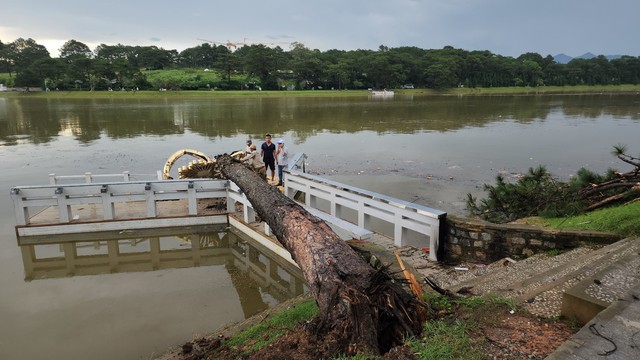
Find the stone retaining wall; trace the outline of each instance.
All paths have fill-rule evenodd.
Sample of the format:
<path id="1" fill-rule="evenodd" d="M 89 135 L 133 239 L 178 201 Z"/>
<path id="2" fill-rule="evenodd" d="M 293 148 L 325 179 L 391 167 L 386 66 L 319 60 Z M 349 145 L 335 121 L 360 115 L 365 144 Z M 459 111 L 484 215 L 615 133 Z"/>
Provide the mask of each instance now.
<path id="1" fill-rule="evenodd" d="M 608 244 L 620 240 L 620 236 L 614 234 L 588 231 L 554 230 L 541 228 L 525 225 L 503 224 L 495 224 L 479 220 L 466 219 L 448 215 L 446 222 L 446 234 L 443 239 L 445 260 L 454 261 L 466 261 L 487 263 L 495 261 L 505 257 L 523 257 L 550 250 L 570 248 L 585 244 Z"/>

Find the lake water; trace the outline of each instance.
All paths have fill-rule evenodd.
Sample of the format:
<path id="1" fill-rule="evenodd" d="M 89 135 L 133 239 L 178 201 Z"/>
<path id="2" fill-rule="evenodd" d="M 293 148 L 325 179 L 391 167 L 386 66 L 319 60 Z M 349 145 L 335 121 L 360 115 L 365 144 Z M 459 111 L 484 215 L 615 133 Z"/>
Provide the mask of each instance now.
<path id="1" fill-rule="evenodd" d="M 212 155 L 243 148 L 247 137 L 259 143 L 267 131 L 284 140 L 290 151 L 308 153 L 308 171 L 353 185 L 456 214 L 463 214 L 466 193 L 481 194 L 481 185 L 492 182 L 498 173 L 511 177 L 543 163 L 552 173 L 565 180 L 583 166 L 601 172 L 610 167 L 627 169 L 611 155 L 612 145 L 627 144 L 632 155 L 640 153 L 640 95 L 596 95 L 457 97 L 397 96 L 391 99 L 338 96 L 333 97 L 189 97 L 143 98 L 136 94 L 102 99 L 75 99 L 20 96 L 0 98 L 0 157 L 2 161 L 0 216 L 0 359 L 77 358 L 148 358 L 193 337 L 285 299 L 262 284 L 253 282 L 246 293 L 238 279 L 251 278 L 249 273 L 238 274 L 232 250 L 224 250 L 228 260 L 205 265 L 149 267 L 151 244 L 159 241 L 171 252 L 191 247 L 178 235 L 166 234 L 149 238 L 114 240 L 116 244 L 87 242 L 75 251 L 84 256 L 104 255 L 112 245 L 124 253 L 141 253 L 143 265 L 107 271 L 100 265 L 78 268 L 67 264 L 64 245 L 53 245 L 33 251 L 16 246 L 14 213 L 9 195 L 10 186 L 46 184 L 48 174 L 67 175 L 131 172 L 134 177 L 157 172 L 173 152 L 187 147 Z M 235 244 L 234 235 L 218 235 L 219 231 L 201 234 L 203 239 L 217 238 L 222 245 Z M 32 253 L 52 264 L 50 268 L 37 267 L 29 260 Z M 246 303 L 247 292 L 255 299 Z"/>

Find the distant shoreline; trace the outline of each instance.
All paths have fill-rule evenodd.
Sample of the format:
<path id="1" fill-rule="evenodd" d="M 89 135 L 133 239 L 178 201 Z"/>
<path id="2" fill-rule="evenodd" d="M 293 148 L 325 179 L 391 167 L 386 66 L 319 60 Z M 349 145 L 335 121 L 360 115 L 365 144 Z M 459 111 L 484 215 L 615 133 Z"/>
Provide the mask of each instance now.
<path id="1" fill-rule="evenodd" d="M 152 97 L 183 97 L 187 98 L 218 97 L 327 97 L 368 96 L 368 90 L 312 90 L 282 91 L 272 90 L 262 91 L 248 90 L 238 91 L 234 90 L 216 91 L 194 90 L 171 90 L 169 91 L 51 91 L 47 92 L 39 91 L 26 92 L 22 91 L 6 91 L 0 92 L 0 97 L 9 97 L 22 96 L 56 98 L 118 98 L 135 97 L 139 98 Z M 556 86 L 522 87 L 470 88 L 455 88 L 443 90 L 425 89 L 394 89 L 396 95 L 404 96 L 408 95 L 429 96 L 474 96 L 497 95 L 556 95 L 569 94 L 573 95 L 584 94 L 640 94 L 640 85 L 597 85 L 593 86 L 582 85 L 578 86 Z"/>

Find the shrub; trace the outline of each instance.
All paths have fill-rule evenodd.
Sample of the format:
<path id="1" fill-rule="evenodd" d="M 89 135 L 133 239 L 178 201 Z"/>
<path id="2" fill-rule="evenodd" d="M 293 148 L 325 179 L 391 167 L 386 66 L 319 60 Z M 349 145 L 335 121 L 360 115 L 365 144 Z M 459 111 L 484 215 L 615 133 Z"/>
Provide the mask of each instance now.
<path id="1" fill-rule="evenodd" d="M 506 182 L 503 176 L 497 176 L 495 185 L 489 185 L 485 184 L 484 189 L 488 197 L 479 201 L 469 193 L 467 196 L 467 207 L 472 213 L 490 221 L 501 223 L 515 220 L 520 218 L 537 215 L 562 216 L 579 213 L 584 206 L 577 195 L 569 185 L 554 179 L 543 165 L 536 168 L 530 168 L 526 174 L 513 184 Z"/>

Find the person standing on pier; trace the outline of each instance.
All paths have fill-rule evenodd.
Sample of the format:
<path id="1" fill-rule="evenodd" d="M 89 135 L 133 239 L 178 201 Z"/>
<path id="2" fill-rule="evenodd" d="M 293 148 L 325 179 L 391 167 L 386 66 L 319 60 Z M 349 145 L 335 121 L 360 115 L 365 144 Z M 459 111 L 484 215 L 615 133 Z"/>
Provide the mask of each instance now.
<path id="1" fill-rule="evenodd" d="M 277 149 L 276 151 L 277 157 L 276 157 L 278 169 L 278 182 L 277 186 L 283 186 L 283 172 L 284 168 L 288 166 L 288 149 L 285 147 L 283 138 L 277 141 Z"/>
<path id="2" fill-rule="evenodd" d="M 271 182 L 274 182 L 275 172 L 275 159 L 276 149 L 275 145 L 271 141 L 271 134 L 267 133 L 265 136 L 265 142 L 261 146 L 261 150 L 260 154 L 263 159 L 265 166 L 271 170 Z"/>
<path id="3" fill-rule="evenodd" d="M 256 145 L 252 143 L 249 147 L 249 151 L 246 156 L 242 160 L 243 162 L 251 166 L 252 169 L 258 173 L 263 180 L 266 180 L 266 171 L 264 163 L 261 161 L 256 149 Z"/>

